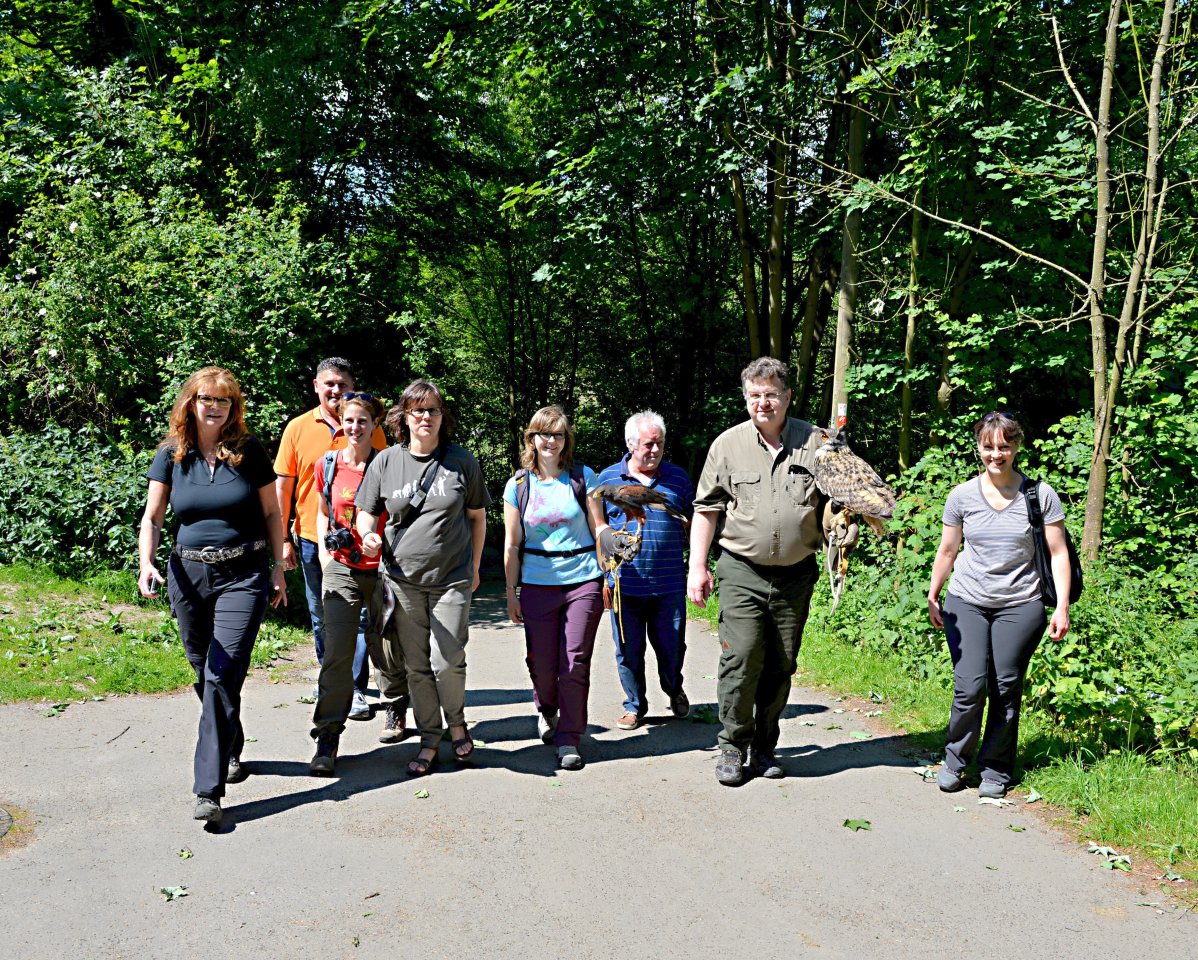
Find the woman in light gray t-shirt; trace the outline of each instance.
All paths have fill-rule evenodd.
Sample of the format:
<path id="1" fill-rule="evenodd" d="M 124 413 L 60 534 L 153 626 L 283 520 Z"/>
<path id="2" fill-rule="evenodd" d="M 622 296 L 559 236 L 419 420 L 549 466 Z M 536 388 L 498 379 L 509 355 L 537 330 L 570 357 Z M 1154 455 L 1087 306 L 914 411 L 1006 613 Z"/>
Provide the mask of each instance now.
<path id="1" fill-rule="evenodd" d="M 1023 683 L 1030 659 L 1044 633 L 1047 618 L 1034 561 L 1034 545 L 1024 492 L 1025 477 L 1013 468 L 1024 434 L 1016 420 L 1003 413 L 988 413 L 973 426 L 984 471 L 979 476 L 952 489 L 945 503 L 942 537 L 934 563 L 928 597 L 931 624 L 945 630 L 954 668 L 954 695 L 946 738 L 946 757 L 937 778 L 941 790 L 951 792 L 964 787 L 964 771 L 976 751 L 981 780 L 979 797 L 1002 798 L 1010 785 L 1015 763 Z M 1050 638 L 1061 640 L 1069 630 L 1069 563 L 1064 533 L 1064 513 L 1057 495 L 1046 483 L 1037 484 L 1059 602 L 1048 625 Z M 953 575 L 943 607 L 940 597 L 951 571 Z M 982 713 L 988 698 L 990 702 L 982 737 Z"/>

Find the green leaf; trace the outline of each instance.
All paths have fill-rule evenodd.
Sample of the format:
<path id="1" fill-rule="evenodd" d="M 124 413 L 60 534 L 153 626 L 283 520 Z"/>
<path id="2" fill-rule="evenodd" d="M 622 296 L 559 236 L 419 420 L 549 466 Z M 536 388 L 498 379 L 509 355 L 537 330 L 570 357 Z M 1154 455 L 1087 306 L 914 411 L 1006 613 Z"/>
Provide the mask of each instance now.
<path id="1" fill-rule="evenodd" d="M 1007 829 L 1012 832 L 1021 833 L 1026 831 L 1026 828 L 1022 826 L 1012 825 L 1008 825 Z"/>
<path id="2" fill-rule="evenodd" d="M 178 857 L 184 860 L 192 858 L 194 855 L 190 848 L 185 847 L 178 850 Z"/>
<path id="3" fill-rule="evenodd" d="M 418 799 L 427 799 L 430 795 L 428 790 L 423 788 L 418 790 L 414 792 L 414 797 Z"/>
<path id="4" fill-rule="evenodd" d="M 961 813 L 966 812 L 966 807 L 957 805 L 953 807 L 953 812 L 957 813 Z"/>
<path id="5" fill-rule="evenodd" d="M 170 902 L 174 900 L 189 895 L 186 886 L 172 886 L 170 887 L 163 887 L 159 888 L 159 892 L 163 895 L 166 901 Z"/>
<path id="6" fill-rule="evenodd" d="M 855 730 L 850 731 L 850 736 L 855 739 L 862 740 L 871 739 L 872 735 L 869 731 Z"/>
<path id="7" fill-rule="evenodd" d="M 872 831 L 871 821 L 863 819 L 847 819 L 843 821 L 843 826 L 855 832 L 863 830 Z"/>
<path id="8" fill-rule="evenodd" d="M 1040 801 L 1043 797 L 1036 790 L 1032 789 L 1025 799 L 1025 803 L 1030 804 Z"/>

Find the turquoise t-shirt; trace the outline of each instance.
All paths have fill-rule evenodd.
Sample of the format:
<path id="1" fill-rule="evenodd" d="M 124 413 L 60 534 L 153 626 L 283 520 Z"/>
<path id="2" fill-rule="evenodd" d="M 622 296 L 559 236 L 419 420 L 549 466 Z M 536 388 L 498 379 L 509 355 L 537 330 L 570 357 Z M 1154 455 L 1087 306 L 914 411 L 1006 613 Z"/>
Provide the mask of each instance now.
<path id="1" fill-rule="evenodd" d="M 587 520 L 570 484 L 568 471 L 564 471 L 555 480 L 543 481 L 530 472 L 524 481 L 530 484 L 528 502 L 523 519 L 525 547 L 553 551 L 567 551 L 595 545 Z M 585 582 L 600 577 L 601 573 L 594 549 L 576 555 L 544 557 L 525 552 L 521 574 L 521 583 L 558 586 Z M 504 492 L 504 501 L 516 508 L 516 477 L 508 479 Z M 583 477 L 588 495 L 598 485 L 594 470 L 583 466 Z"/>

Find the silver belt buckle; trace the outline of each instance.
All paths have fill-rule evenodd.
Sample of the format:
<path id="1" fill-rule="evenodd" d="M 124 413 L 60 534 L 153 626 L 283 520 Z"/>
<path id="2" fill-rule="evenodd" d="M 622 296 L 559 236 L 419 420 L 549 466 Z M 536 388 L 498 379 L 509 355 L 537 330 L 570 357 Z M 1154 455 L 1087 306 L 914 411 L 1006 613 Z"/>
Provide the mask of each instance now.
<path id="1" fill-rule="evenodd" d="M 199 552 L 199 560 L 206 564 L 214 564 L 219 562 L 224 558 L 222 549 L 210 545 L 202 548 Z"/>

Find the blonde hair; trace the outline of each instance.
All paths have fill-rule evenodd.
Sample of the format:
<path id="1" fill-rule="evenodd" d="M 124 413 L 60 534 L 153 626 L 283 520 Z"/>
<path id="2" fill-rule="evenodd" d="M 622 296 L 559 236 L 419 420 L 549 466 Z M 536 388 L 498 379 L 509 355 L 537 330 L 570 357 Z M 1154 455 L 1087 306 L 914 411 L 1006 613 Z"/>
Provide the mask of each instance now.
<path id="1" fill-rule="evenodd" d="M 520 458 L 522 467 L 530 472 L 536 472 L 538 457 L 534 440 L 535 434 L 545 432 L 564 432 L 564 441 L 559 461 L 562 468 L 568 471 L 573 464 L 573 457 L 575 438 L 574 429 L 564 411 L 559 405 L 552 405 L 541 408 L 534 413 L 524 434 L 524 443 Z"/>
<path id="2" fill-rule="evenodd" d="M 168 434 L 159 446 L 174 445 L 173 459 L 178 463 L 193 449 L 198 447 L 198 438 L 194 406 L 196 398 L 206 390 L 219 391 L 232 399 L 229 414 L 218 436 L 216 456 L 232 466 L 238 466 L 242 458 L 242 449 L 249 436 L 244 420 L 244 399 L 238 381 L 230 371 L 218 366 L 207 366 L 193 373 L 182 386 L 171 411 Z"/>

